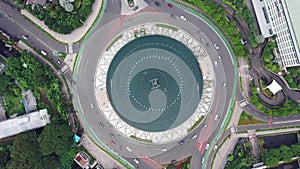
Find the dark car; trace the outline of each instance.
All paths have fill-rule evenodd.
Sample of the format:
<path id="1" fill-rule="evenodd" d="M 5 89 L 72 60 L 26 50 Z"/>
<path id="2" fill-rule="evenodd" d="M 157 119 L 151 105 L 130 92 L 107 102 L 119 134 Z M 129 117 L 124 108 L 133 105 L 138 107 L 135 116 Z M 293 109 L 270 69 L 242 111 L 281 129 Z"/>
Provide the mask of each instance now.
<path id="1" fill-rule="evenodd" d="M 184 140 L 183 140 L 179 142 L 178 145 L 180 145 L 184 144 Z"/>
<path id="2" fill-rule="evenodd" d="M 172 8 L 174 6 L 172 4 L 168 3 L 168 7 Z"/>
<path id="3" fill-rule="evenodd" d="M 157 1 L 156 0 L 155 4 L 158 8 L 159 7 L 162 5 Z"/>

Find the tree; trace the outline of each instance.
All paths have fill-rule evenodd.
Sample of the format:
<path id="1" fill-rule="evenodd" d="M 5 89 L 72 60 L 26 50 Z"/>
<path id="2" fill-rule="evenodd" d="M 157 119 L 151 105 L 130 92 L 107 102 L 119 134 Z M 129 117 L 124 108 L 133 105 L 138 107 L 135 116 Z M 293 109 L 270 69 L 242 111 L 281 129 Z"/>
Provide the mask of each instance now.
<path id="1" fill-rule="evenodd" d="M 43 165 L 42 156 L 41 152 L 40 152 L 36 134 L 33 132 L 28 132 L 30 133 L 26 133 L 18 135 L 16 140 L 14 141 L 13 145 L 10 150 L 12 159 L 8 164 L 8 168 L 19 168 L 15 166 L 22 166 L 24 167 L 20 167 L 26 169 L 27 167 L 32 168 L 43 169 Z"/>
<path id="2" fill-rule="evenodd" d="M 292 153 L 291 148 L 285 145 L 281 145 L 279 148 L 279 149 L 281 153 L 281 155 L 282 159 L 281 157 L 282 160 L 287 162 L 290 161 L 293 156 L 293 151 Z"/>
<path id="3" fill-rule="evenodd" d="M 298 143 L 294 145 L 293 144 L 292 149 L 293 155 L 296 156 L 300 157 L 300 143 Z"/>
<path id="4" fill-rule="evenodd" d="M 1 150 L 0 153 L 0 169 L 4 169 L 7 163 L 10 159 L 10 154 L 8 150 L 6 148 L 5 150 Z"/>
<path id="5" fill-rule="evenodd" d="M 3 96 L 9 93 L 10 91 L 11 93 L 10 89 L 13 85 L 14 87 L 14 84 L 13 79 L 9 78 L 9 77 L 4 75 L 0 75 L 0 96 Z"/>
<path id="6" fill-rule="evenodd" d="M 234 159 L 234 157 L 231 153 L 231 155 L 229 155 L 227 159 L 228 159 L 228 161 L 232 162 Z"/>
<path id="7" fill-rule="evenodd" d="M 44 130 L 38 139 L 38 141 L 40 144 L 41 151 L 43 155 L 49 155 L 53 154 L 60 155 L 64 154 L 67 151 L 71 149 L 72 143 L 72 138 L 73 134 L 70 127 L 66 124 L 50 124 L 46 126 L 45 126 Z"/>

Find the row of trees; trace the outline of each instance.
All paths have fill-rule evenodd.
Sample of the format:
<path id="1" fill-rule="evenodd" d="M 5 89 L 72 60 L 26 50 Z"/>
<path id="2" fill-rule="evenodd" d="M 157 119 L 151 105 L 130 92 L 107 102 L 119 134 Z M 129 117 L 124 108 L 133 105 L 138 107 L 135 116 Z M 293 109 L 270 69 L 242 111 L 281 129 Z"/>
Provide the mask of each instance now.
<path id="1" fill-rule="evenodd" d="M 280 68 L 278 62 L 274 56 L 273 51 L 277 46 L 275 41 L 272 41 L 268 43 L 264 49 L 262 56 L 262 62 L 265 68 L 271 71 L 276 73 L 280 72 Z"/>
<path id="2" fill-rule="evenodd" d="M 287 116 L 295 114 L 299 114 L 300 112 L 300 104 L 296 102 L 290 100 L 286 100 L 283 106 L 279 107 L 273 107 L 262 101 L 257 95 L 252 95 L 254 96 L 250 96 L 250 100 L 253 105 L 261 111 L 265 113 L 266 115 L 271 116 Z"/>
<path id="3" fill-rule="evenodd" d="M 30 4 L 26 5 L 24 4 L 23 0 L 15 0 L 16 3 L 18 3 L 30 12 L 36 17 L 44 22 L 48 27 L 50 29 L 56 32 L 63 34 L 69 34 L 75 29 L 82 26 L 85 21 L 90 13 L 92 12 L 92 4 L 93 4 L 95 0 L 62 0 L 49 2 L 48 1 L 44 7 L 38 4 L 34 6 Z"/>
<path id="4" fill-rule="evenodd" d="M 72 161 L 76 153 L 72 148 L 72 136 L 73 134 L 70 127 L 65 123 L 48 124 L 40 134 L 36 132 L 31 132 L 25 133 L 18 135 L 11 146 L 4 147 L 0 152 L 0 169 L 4 168 L 9 169 L 55 169 L 60 168 L 67 169 L 71 169 Z"/>
<path id="5" fill-rule="evenodd" d="M 243 143 L 238 143 L 234 149 L 233 154 L 229 155 L 227 159 L 228 159 L 228 162 L 225 168 L 228 169 L 248 169 L 252 164 L 253 163 L 257 162 L 258 159 L 250 156 L 251 148 L 250 142 L 249 141 L 242 144 Z"/>
<path id="6" fill-rule="evenodd" d="M 250 30 L 251 34 L 248 38 L 252 46 L 255 47 L 259 44 L 257 43 L 261 43 L 264 41 L 264 37 L 260 34 L 256 26 L 254 13 L 249 9 L 245 0 L 224 0 L 223 2 L 229 5 L 234 8 L 237 12 L 238 17 L 243 19 L 247 24 Z"/>
<path id="7" fill-rule="evenodd" d="M 295 88 L 300 89 L 300 68 L 299 66 L 297 67 L 292 67 L 287 69 L 289 73 L 285 74 L 284 77 L 287 82 L 291 88 Z"/>
<path id="8" fill-rule="evenodd" d="M 218 5 L 213 1 L 209 0 L 184 0 L 200 8 L 210 17 L 221 27 L 221 30 L 225 31 L 225 33 L 231 44 L 236 55 L 239 56 L 245 56 L 249 55 L 244 45 L 241 44 L 240 39 L 242 38 L 241 35 L 240 31 L 238 28 L 237 23 L 233 20 L 229 20 L 229 22 L 226 18 L 227 15 L 223 8 Z"/>
<path id="9" fill-rule="evenodd" d="M 287 162 L 291 161 L 292 158 L 298 156 L 296 157 L 300 157 L 300 143 L 295 144 L 290 147 L 285 145 L 282 145 L 278 148 L 268 149 L 264 149 L 262 159 L 266 166 L 277 166 L 280 161 L 284 161 Z"/>

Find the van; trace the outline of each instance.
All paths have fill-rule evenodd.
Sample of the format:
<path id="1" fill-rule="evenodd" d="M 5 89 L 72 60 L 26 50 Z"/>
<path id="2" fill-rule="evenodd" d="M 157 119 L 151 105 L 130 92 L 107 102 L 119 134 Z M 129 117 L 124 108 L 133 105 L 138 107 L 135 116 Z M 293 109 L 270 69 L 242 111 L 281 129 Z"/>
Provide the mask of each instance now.
<path id="1" fill-rule="evenodd" d="M 42 50 L 40 51 L 42 55 L 47 56 L 47 53 L 44 51 Z"/>

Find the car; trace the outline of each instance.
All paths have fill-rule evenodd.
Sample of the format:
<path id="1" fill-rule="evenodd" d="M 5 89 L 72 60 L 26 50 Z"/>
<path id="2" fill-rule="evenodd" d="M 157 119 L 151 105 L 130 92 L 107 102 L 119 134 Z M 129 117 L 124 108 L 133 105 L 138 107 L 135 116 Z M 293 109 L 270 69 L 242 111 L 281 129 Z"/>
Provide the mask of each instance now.
<path id="1" fill-rule="evenodd" d="M 28 40 L 29 35 L 28 37 L 28 35 L 24 35 L 21 37 L 25 40 Z"/>
<path id="2" fill-rule="evenodd" d="M 210 144 L 208 143 L 207 142 L 205 149 L 207 150 L 209 148 Z"/>
<path id="3" fill-rule="evenodd" d="M 128 146 L 126 147 L 127 151 L 132 152 L 132 149 Z"/>
<path id="4" fill-rule="evenodd" d="M 115 138 L 115 135 L 112 133 L 110 133 L 110 136 L 113 138 Z"/>
<path id="5" fill-rule="evenodd" d="M 179 142 L 178 145 L 183 145 L 184 144 L 184 140 L 183 140 Z"/>
<path id="6" fill-rule="evenodd" d="M 185 16 L 181 15 L 180 18 L 185 21 L 187 20 Z"/>
<path id="7" fill-rule="evenodd" d="M 99 123 L 99 127 L 102 128 L 104 127 L 102 123 L 100 121 Z"/>
<path id="8" fill-rule="evenodd" d="M 59 60 L 56 61 L 58 62 L 56 63 L 61 64 L 61 61 Z"/>
<path id="9" fill-rule="evenodd" d="M 159 7 L 162 5 L 157 1 L 156 0 L 155 4 L 158 8 Z"/>
<path id="10" fill-rule="evenodd" d="M 217 61 L 214 61 L 214 64 L 217 68 L 218 64 Z"/>
<path id="11" fill-rule="evenodd" d="M 219 54 L 218 58 L 221 62 L 222 58 Z"/>
<path id="12" fill-rule="evenodd" d="M 172 4 L 168 3 L 168 7 L 172 8 L 174 6 Z"/>
<path id="13" fill-rule="evenodd" d="M 167 150 L 167 148 L 162 148 L 161 150 L 162 152 L 166 152 Z"/>
<path id="14" fill-rule="evenodd" d="M 139 161 L 136 157 L 133 161 L 137 164 L 139 164 Z"/>
<path id="15" fill-rule="evenodd" d="M 112 140 L 111 139 L 111 144 L 114 146 L 117 144 Z"/>
<path id="16" fill-rule="evenodd" d="M 203 157 L 201 163 L 203 164 L 205 160 L 205 157 Z"/>
<path id="17" fill-rule="evenodd" d="M 217 150 L 218 146 L 216 144 L 213 149 L 214 151 Z"/>
<path id="18" fill-rule="evenodd" d="M 219 116 L 218 114 L 216 115 L 214 120 L 218 120 Z"/>
<path id="19" fill-rule="evenodd" d="M 47 56 L 47 53 L 43 50 L 40 51 L 42 55 Z"/>
<path id="20" fill-rule="evenodd" d="M 192 137 L 192 139 L 196 139 L 198 135 L 196 134 L 195 133 Z"/>
<path id="21" fill-rule="evenodd" d="M 92 102 L 90 105 L 91 109 L 94 109 L 94 104 Z"/>
<path id="22" fill-rule="evenodd" d="M 172 164 L 176 162 L 175 158 L 174 160 L 171 161 Z"/>
<path id="23" fill-rule="evenodd" d="M 215 50 L 216 48 L 218 51 L 219 47 L 217 43 L 216 43 L 214 43 Z"/>
<path id="24" fill-rule="evenodd" d="M 242 44 L 247 44 L 248 43 L 247 40 L 242 39 L 240 40 Z"/>
<path id="25" fill-rule="evenodd" d="M 210 45 L 209 42 L 208 44 L 207 42 L 206 45 L 209 49 Z"/>
<path id="26" fill-rule="evenodd" d="M 135 12 L 138 8 L 138 6 L 135 6 L 133 9 Z"/>
<path id="27" fill-rule="evenodd" d="M 205 129 L 207 126 L 207 124 L 205 124 L 204 127 Z"/>
<path id="28" fill-rule="evenodd" d="M 226 82 L 222 82 L 224 83 L 222 85 L 225 90 L 226 88 Z"/>

